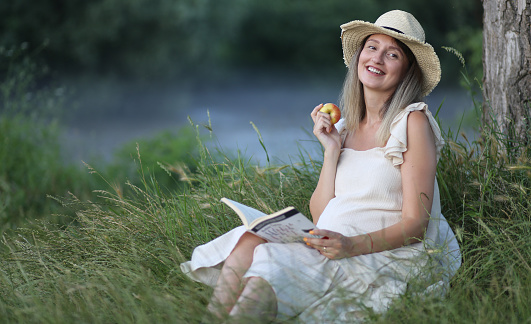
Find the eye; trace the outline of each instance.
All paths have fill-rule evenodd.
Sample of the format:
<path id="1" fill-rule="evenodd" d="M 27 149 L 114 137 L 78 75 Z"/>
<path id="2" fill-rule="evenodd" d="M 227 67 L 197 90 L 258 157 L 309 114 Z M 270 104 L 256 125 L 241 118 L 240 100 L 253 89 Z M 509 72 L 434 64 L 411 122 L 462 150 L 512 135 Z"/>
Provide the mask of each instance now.
<path id="1" fill-rule="evenodd" d="M 395 53 L 388 53 L 388 56 L 393 59 L 398 59 L 399 57 L 399 55 Z"/>
<path id="2" fill-rule="evenodd" d="M 372 45 L 367 45 L 366 49 L 367 48 L 371 50 L 376 50 L 376 47 Z"/>

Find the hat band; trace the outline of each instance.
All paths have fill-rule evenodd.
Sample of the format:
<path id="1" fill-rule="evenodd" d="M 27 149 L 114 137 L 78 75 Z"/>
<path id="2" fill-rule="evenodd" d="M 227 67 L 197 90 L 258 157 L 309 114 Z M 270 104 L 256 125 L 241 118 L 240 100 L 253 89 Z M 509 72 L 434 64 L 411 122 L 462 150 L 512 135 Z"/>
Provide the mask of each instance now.
<path id="1" fill-rule="evenodd" d="M 404 35 L 406 34 L 402 32 L 402 31 L 395 28 L 384 26 L 380 26 L 380 27 L 396 32 L 400 34 L 404 34 Z M 425 44 L 426 44 L 426 41 L 422 42 Z"/>
<path id="2" fill-rule="evenodd" d="M 403 32 L 397 29 L 390 27 L 385 26 L 381 26 L 381 27 L 389 30 L 394 31 L 401 34 L 405 34 Z"/>

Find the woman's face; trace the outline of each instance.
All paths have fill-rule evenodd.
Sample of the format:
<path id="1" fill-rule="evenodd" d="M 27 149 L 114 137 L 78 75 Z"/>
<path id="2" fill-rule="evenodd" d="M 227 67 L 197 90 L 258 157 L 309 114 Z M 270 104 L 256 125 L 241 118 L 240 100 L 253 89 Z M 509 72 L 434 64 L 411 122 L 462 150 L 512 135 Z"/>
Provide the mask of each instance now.
<path id="1" fill-rule="evenodd" d="M 394 38 L 383 34 L 375 34 L 368 37 L 360 54 L 358 65 L 358 76 L 361 82 L 364 86 L 364 90 L 370 90 L 390 95 L 395 91 L 399 83 L 403 78 L 407 71 L 409 64 L 407 57 Z"/>

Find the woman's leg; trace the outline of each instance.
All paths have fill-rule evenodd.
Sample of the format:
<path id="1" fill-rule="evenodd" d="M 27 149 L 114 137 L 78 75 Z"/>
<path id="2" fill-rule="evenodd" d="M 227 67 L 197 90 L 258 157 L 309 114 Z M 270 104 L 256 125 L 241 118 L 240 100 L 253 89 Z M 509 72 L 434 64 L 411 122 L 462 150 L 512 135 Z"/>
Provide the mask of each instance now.
<path id="1" fill-rule="evenodd" d="M 277 302 L 275 293 L 269 283 L 265 280 L 259 277 L 250 277 L 245 286 L 235 305 L 230 312 L 230 316 L 238 319 L 249 320 L 254 319 L 254 321 L 271 323 L 270 322 L 275 319 L 277 312 Z"/>
<path id="2" fill-rule="evenodd" d="M 208 308 L 211 313 L 220 318 L 227 314 L 229 314 L 236 303 L 242 291 L 243 287 L 241 280 L 246 271 L 248 270 L 252 262 L 255 247 L 266 242 L 266 241 L 251 233 L 245 233 L 242 236 L 227 259 L 226 259 L 217 282 L 210 302 Z"/>

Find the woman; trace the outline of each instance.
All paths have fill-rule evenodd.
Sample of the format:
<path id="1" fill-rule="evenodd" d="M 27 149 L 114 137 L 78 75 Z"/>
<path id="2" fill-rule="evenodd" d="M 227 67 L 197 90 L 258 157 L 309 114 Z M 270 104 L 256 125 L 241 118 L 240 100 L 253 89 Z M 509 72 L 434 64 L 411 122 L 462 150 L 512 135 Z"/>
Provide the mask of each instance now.
<path id="1" fill-rule="evenodd" d="M 356 20 L 341 26 L 344 60 L 349 69 L 344 85 L 341 106 L 345 118 L 333 126 L 328 115 L 319 111 L 322 105 L 318 105 L 311 113 L 314 124 L 314 133 L 324 147 L 324 159 L 319 181 L 310 201 L 310 210 L 317 229 L 313 233 L 323 238 L 306 238 L 306 244 L 278 244 L 268 243 L 239 227 L 215 240 L 197 248 L 191 260 L 180 267 L 192 278 L 216 286 L 208 309 L 216 316 L 247 316 L 285 319 L 296 316 L 304 322 L 325 321 L 351 321 L 363 315 L 364 310 L 384 311 L 392 299 L 405 291 L 412 278 L 420 278 L 431 284 L 441 278 L 445 284 L 460 265 L 459 249 L 452 233 L 440 212 L 439 194 L 435 176 L 439 152 L 444 144 L 438 127 L 422 98 L 431 92 L 440 80 L 439 60 L 432 47 L 424 41 L 424 30 L 411 14 L 396 10 L 382 14 L 374 24 Z M 446 253 L 429 254 L 434 246 Z M 214 266 L 222 266 L 220 272 Z"/>

